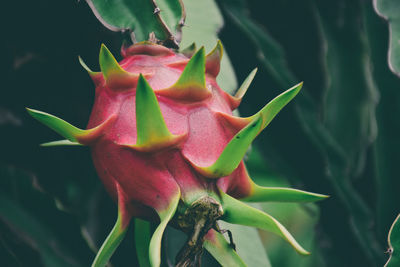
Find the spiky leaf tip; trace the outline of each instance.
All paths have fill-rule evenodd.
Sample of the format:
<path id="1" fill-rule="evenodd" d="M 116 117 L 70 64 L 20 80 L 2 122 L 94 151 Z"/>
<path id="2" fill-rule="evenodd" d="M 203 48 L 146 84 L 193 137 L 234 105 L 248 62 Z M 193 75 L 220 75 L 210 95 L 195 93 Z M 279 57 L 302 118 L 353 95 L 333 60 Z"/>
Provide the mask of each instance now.
<path id="1" fill-rule="evenodd" d="M 178 135 L 173 135 L 168 129 L 162 114 L 160 108 L 157 98 L 153 90 L 142 74 L 140 74 L 138 81 L 136 92 L 136 118 L 137 138 L 136 145 L 128 144 L 124 144 L 124 146 L 141 151 L 146 151 L 148 152 L 157 150 L 165 147 L 177 145 L 179 143 L 185 138 L 186 134 Z"/>
<path id="2" fill-rule="evenodd" d="M 216 45 L 212 51 L 206 56 L 206 73 L 207 73 L 215 77 L 217 76 L 220 70 L 220 67 L 223 54 L 223 48 L 222 44 L 220 40 L 218 40 Z"/>
<path id="3" fill-rule="evenodd" d="M 210 90 L 206 88 L 205 65 L 205 50 L 202 46 L 191 58 L 186 65 L 181 75 L 176 83 L 172 86 L 168 88 L 159 90 L 156 92 L 160 95 L 184 101 L 185 102 L 198 101 L 203 100 L 211 96 Z"/>
<path id="4" fill-rule="evenodd" d="M 31 116 L 37 120 L 55 131 L 59 134 L 67 139 L 72 142 L 78 142 L 77 137 L 85 134 L 86 131 L 78 128 L 63 120 L 55 116 L 48 113 L 28 108 L 26 108 L 26 109 Z"/>
<path id="5" fill-rule="evenodd" d="M 180 198 L 180 192 L 179 189 L 177 193 L 172 197 L 168 206 L 165 210 L 158 210 L 157 212 L 160 218 L 160 223 L 154 232 L 152 237 L 150 241 L 149 250 L 150 263 L 152 267 L 156 267 L 160 266 L 161 260 L 161 243 L 163 234 L 167 225 L 174 215 L 178 206 Z"/>
<path id="6" fill-rule="evenodd" d="M 113 89 L 126 88 L 132 88 L 136 85 L 139 75 L 135 73 L 130 73 L 124 70 L 119 64 L 107 47 L 102 43 L 99 56 L 99 61 L 101 72 L 103 73 L 104 79 L 108 87 Z"/>
<path id="7" fill-rule="evenodd" d="M 116 223 L 99 250 L 92 264 L 92 267 L 101 267 L 106 266 L 111 257 L 120 244 L 124 238 L 128 229 L 129 223 L 132 217 L 126 206 L 128 202 L 126 197 L 122 189 L 118 183 L 116 183 L 117 192 L 118 196 L 118 214 Z"/>
<path id="8" fill-rule="evenodd" d="M 185 55 L 186 57 L 191 58 L 195 53 L 197 49 L 196 47 L 196 43 L 194 41 L 192 44 L 181 51 L 181 53 Z"/>
<path id="9" fill-rule="evenodd" d="M 221 192 L 222 203 L 225 213 L 221 219 L 229 223 L 237 224 L 254 227 L 271 232 L 281 237 L 287 241 L 299 254 L 306 255 L 311 254 L 303 248 L 294 238 L 283 225 L 282 225 L 274 218 L 270 215 L 253 207 L 249 206 L 242 202 L 238 200 L 231 197 L 225 193 Z"/>
<path id="10" fill-rule="evenodd" d="M 261 130 L 265 129 L 266 127 L 280 111 L 280 110 L 288 104 L 300 91 L 302 87 L 303 83 L 303 82 L 300 83 L 292 87 L 279 95 L 272 100 L 259 111 L 259 112 L 252 116 L 248 118 L 248 119 L 252 120 L 257 119 L 260 114 L 263 118 L 263 122 Z"/>
<path id="11" fill-rule="evenodd" d="M 175 83 L 174 87 L 184 90 L 192 88 L 206 88 L 205 73 L 205 48 L 201 47 L 192 57 L 187 64 L 180 77 L 176 83 Z"/>

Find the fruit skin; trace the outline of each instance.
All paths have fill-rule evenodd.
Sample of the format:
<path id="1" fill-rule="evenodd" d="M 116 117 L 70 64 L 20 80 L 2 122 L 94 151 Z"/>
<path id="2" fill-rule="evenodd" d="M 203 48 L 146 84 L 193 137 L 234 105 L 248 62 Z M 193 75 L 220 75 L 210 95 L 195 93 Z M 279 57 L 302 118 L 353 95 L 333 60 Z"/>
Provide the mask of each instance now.
<path id="1" fill-rule="evenodd" d="M 143 73 L 156 96 L 165 123 L 169 132 L 175 136 L 181 136 L 178 142 L 156 149 L 151 147 L 149 152 L 133 147 L 138 142 L 137 125 L 135 118 L 146 114 L 136 114 L 136 96 L 138 77 L 132 86 L 116 86 L 114 81 L 109 82 L 101 77 L 96 90 L 96 97 L 87 129 L 93 128 L 114 116 L 118 118 L 103 136 L 91 146 L 93 158 L 97 171 L 111 194 L 115 196 L 115 183 L 120 184 L 126 195 L 131 197 L 130 201 L 141 203 L 156 210 L 164 209 L 170 198 L 180 187 L 182 202 L 189 204 L 194 200 L 192 194 L 205 194 L 209 188 L 215 187 L 218 180 L 208 179 L 194 170 L 190 163 L 205 166 L 209 165 L 216 161 L 226 145 L 241 128 L 222 123 L 217 113 L 232 114 L 229 95 L 219 88 L 215 80 L 215 75 L 205 74 L 205 85 L 194 81 L 184 81 L 183 86 L 174 86 L 181 74 L 189 59 L 157 45 L 146 44 L 134 46 L 123 52 L 126 56 L 119 64 L 127 72 L 136 74 Z M 231 178 L 238 175 L 236 170 L 231 176 L 227 177 L 223 187 L 228 191 Z M 244 184 L 236 195 L 245 195 L 249 187 Z M 141 211 L 135 211 L 133 216 L 142 217 Z M 197 96 L 191 95 L 193 90 L 197 90 Z M 144 123 L 152 123 L 150 116 Z M 204 50 L 200 50 L 200 59 Z M 148 54 L 142 54 L 144 50 Z"/>
<path id="2" fill-rule="evenodd" d="M 160 244 L 163 231 L 170 220 L 183 214 L 194 202 L 206 197 L 211 197 L 221 204 L 221 219 L 272 231 L 286 239 L 299 253 L 307 254 L 282 225 L 268 215 L 244 205 L 236 203 L 234 198 L 249 201 L 293 201 L 297 202 L 322 200 L 326 196 L 288 188 L 268 188 L 255 185 L 250 178 L 242 159 L 250 143 L 269 123 L 282 107 L 288 103 L 300 90 L 301 83 L 283 93 L 266 105 L 259 113 L 247 118 L 234 117 L 232 113 L 238 106 L 257 70 L 251 73 L 234 97 L 221 90 L 216 81 L 223 52 L 221 42 L 206 56 L 203 48 L 181 54 L 162 46 L 147 42 L 143 42 L 122 49 L 123 60 L 118 63 L 106 47 L 102 45 L 99 57 L 101 72 L 93 72 L 80 60 L 82 66 L 86 69 L 96 85 L 95 99 L 87 130 L 81 130 L 50 114 L 28 109 L 32 116 L 64 136 L 67 140 L 47 145 L 70 144 L 83 144 L 91 147 L 93 161 L 99 176 L 109 193 L 119 206 L 119 214 L 117 223 L 95 260 L 94 267 L 105 264 L 122 239 L 132 217 L 136 217 L 148 220 L 161 220 L 150 242 L 150 264 L 157 267 L 160 263 Z M 210 239 L 206 249 L 219 246 Z"/>

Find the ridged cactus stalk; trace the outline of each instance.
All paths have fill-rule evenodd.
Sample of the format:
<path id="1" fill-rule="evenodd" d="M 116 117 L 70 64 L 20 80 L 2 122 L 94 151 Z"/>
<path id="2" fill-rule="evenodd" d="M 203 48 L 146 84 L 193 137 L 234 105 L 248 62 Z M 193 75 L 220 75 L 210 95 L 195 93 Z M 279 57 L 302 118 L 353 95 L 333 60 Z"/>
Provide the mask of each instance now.
<path id="1" fill-rule="evenodd" d="M 194 46 L 180 53 L 166 47 L 149 42 L 141 42 L 122 49 L 123 60 L 119 64 L 105 46 L 101 46 L 99 59 L 101 72 L 93 72 L 80 60 L 82 66 L 86 69 L 96 85 L 95 101 L 88 125 L 86 130 L 80 129 L 53 115 L 32 109 L 27 110 L 35 118 L 67 139 L 44 144 L 45 146 L 58 145 L 84 145 L 90 147 L 97 172 L 107 190 L 118 206 L 117 222 L 95 258 L 93 266 L 104 266 L 123 238 L 133 218 L 140 218 L 135 223 L 138 237 L 149 230 L 147 220 L 158 224 L 147 245 L 144 238 L 137 243 L 140 265 L 160 266 L 161 242 L 164 231 L 168 224 L 187 233 L 188 241 L 177 256 L 177 266 L 195 266 L 199 264 L 202 249 L 206 248 L 223 266 L 245 266 L 243 262 L 221 232 L 218 221 L 255 227 L 268 231 L 280 236 L 301 254 L 309 254 L 278 221 L 268 214 L 243 203 L 268 201 L 289 202 L 309 202 L 321 200 L 327 196 L 288 188 L 262 187 L 255 184 L 248 175 L 243 158 L 251 143 L 285 105 L 292 100 L 301 89 L 302 84 L 297 84 L 272 100 L 253 116 L 243 118 L 232 115 L 232 111 L 238 107 L 256 72 L 252 71 L 233 97 L 217 86 L 216 78 L 219 72 L 223 49 L 220 41 L 207 56 L 203 47 L 197 50 Z"/>

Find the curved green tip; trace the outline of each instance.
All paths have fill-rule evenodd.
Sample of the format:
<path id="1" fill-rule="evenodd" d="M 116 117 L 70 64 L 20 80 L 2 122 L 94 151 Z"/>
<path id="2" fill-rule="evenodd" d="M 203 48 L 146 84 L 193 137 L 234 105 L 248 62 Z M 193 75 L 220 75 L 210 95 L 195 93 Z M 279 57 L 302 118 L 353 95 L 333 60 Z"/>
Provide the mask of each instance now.
<path id="1" fill-rule="evenodd" d="M 258 68 L 256 68 L 251 71 L 251 72 L 243 82 L 238 90 L 235 95 L 235 97 L 239 99 L 243 98 L 243 97 L 247 91 L 255 76 L 257 72 Z"/>
<path id="2" fill-rule="evenodd" d="M 206 71 L 209 75 L 210 74 L 215 77 L 219 74 L 221 61 L 222 60 L 223 52 L 223 48 L 222 44 L 220 40 L 218 40 L 216 45 L 214 49 L 206 56 Z"/>
<path id="3" fill-rule="evenodd" d="M 72 142 L 78 142 L 77 138 L 76 137 L 85 133 L 86 131 L 78 128 L 59 118 L 53 115 L 40 111 L 28 108 L 26 108 L 26 109 L 31 116 L 37 120 L 55 131 L 67 139 Z"/>
<path id="4" fill-rule="evenodd" d="M 129 223 L 131 219 L 131 215 L 127 210 L 125 206 L 125 200 L 126 202 L 125 196 L 117 183 L 118 199 L 118 215 L 116 223 L 99 250 L 92 264 L 92 267 L 102 267 L 106 266 L 110 259 L 113 254 L 120 244 L 124 238 L 128 229 Z"/>
<path id="5" fill-rule="evenodd" d="M 219 62 L 222 60 L 223 52 L 223 48 L 222 44 L 220 40 L 218 40 L 216 45 L 213 49 L 209 54 L 207 54 L 206 58 L 206 62 L 211 61 L 209 60 L 213 61 L 215 60 Z"/>
<path id="6" fill-rule="evenodd" d="M 106 81 L 110 79 L 110 76 L 115 75 L 131 75 L 123 69 L 122 68 L 109 50 L 103 43 L 101 46 L 99 57 L 99 62 L 101 71 L 103 74 Z"/>
<path id="7" fill-rule="evenodd" d="M 300 83 L 292 87 L 279 95 L 272 100 L 266 105 L 257 113 L 249 118 L 250 119 L 256 119 L 259 114 L 263 117 L 263 125 L 261 130 L 263 130 L 273 119 L 280 111 L 283 107 L 287 105 L 300 91 L 302 87 L 303 83 L 304 82 L 300 82 Z"/>
<path id="8" fill-rule="evenodd" d="M 248 148 L 260 131 L 260 129 L 262 126 L 262 117 L 260 116 L 251 122 L 231 139 L 231 140 L 226 146 L 218 158 L 215 163 L 208 167 L 202 167 L 194 166 L 198 171 L 207 177 L 212 178 L 217 178 L 229 175 L 231 173 L 236 169 L 244 156 Z"/>
<path id="9" fill-rule="evenodd" d="M 91 76 L 98 74 L 99 74 L 99 72 L 95 72 L 90 69 L 79 55 L 78 58 L 80 64 L 89 74 Z"/>
<path id="10" fill-rule="evenodd" d="M 222 205 L 225 212 L 221 219 L 229 223 L 237 224 L 254 227 L 271 232 L 281 237 L 287 241 L 297 252 L 303 255 L 309 255 L 310 253 L 303 248 L 294 238 L 283 225 L 282 225 L 274 218 L 268 214 L 245 204 L 241 201 L 237 200 L 222 192 L 221 191 Z"/>
<path id="11" fill-rule="evenodd" d="M 69 140 L 59 140 L 57 141 L 53 141 L 40 144 L 40 146 L 44 147 L 59 146 L 81 146 L 83 145 L 77 142 L 72 142 Z"/>
<path id="12" fill-rule="evenodd" d="M 190 58 L 194 55 L 197 49 L 196 47 L 196 43 L 194 41 L 192 44 L 181 51 L 181 53 Z"/>
<path id="13" fill-rule="evenodd" d="M 295 97 L 302 87 L 302 83 L 299 84 L 289 89 L 276 97 L 272 100 L 260 111 L 254 115 L 248 118 L 249 124 L 236 134 L 226 146 L 216 161 L 211 165 L 207 167 L 193 165 L 200 173 L 209 178 L 219 178 L 230 174 L 236 169 L 244 156 L 249 146 L 256 137 L 272 120 L 284 106 L 290 102 Z"/>
<path id="14" fill-rule="evenodd" d="M 159 215 L 161 221 L 159 225 L 156 229 L 150 241 L 149 249 L 149 253 L 150 263 L 152 267 L 159 267 L 161 262 L 161 243 L 163 234 L 165 229 L 167 225 L 174 215 L 178 206 L 180 198 L 180 191 L 172 199 L 167 209 L 163 211 L 157 211 Z"/>
<path id="15" fill-rule="evenodd" d="M 274 187 L 263 187 L 252 183 L 252 190 L 250 194 L 246 197 L 240 200 L 251 202 L 311 202 L 320 201 L 325 199 L 329 197 L 328 195 L 319 194 L 290 188 Z"/>

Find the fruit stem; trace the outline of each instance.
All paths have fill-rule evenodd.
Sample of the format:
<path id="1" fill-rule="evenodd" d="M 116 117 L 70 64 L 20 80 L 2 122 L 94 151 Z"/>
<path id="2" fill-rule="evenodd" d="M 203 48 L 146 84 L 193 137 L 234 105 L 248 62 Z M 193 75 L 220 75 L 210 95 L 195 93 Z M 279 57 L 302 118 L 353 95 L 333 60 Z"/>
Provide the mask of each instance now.
<path id="1" fill-rule="evenodd" d="M 201 267 L 201 257 L 203 249 L 204 238 L 210 229 L 216 225 L 216 221 L 223 215 L 223 211 L 222 207 L 215 199 L 208 196 L 206 196 L 197 200 L 187 209 L 183 215 L 178 217 L 177 220 L 179 225 L 185 232 L 189 233 L 189 237 L 183 248 L 181 249 L 176 258 L 176 267 Z"/>

